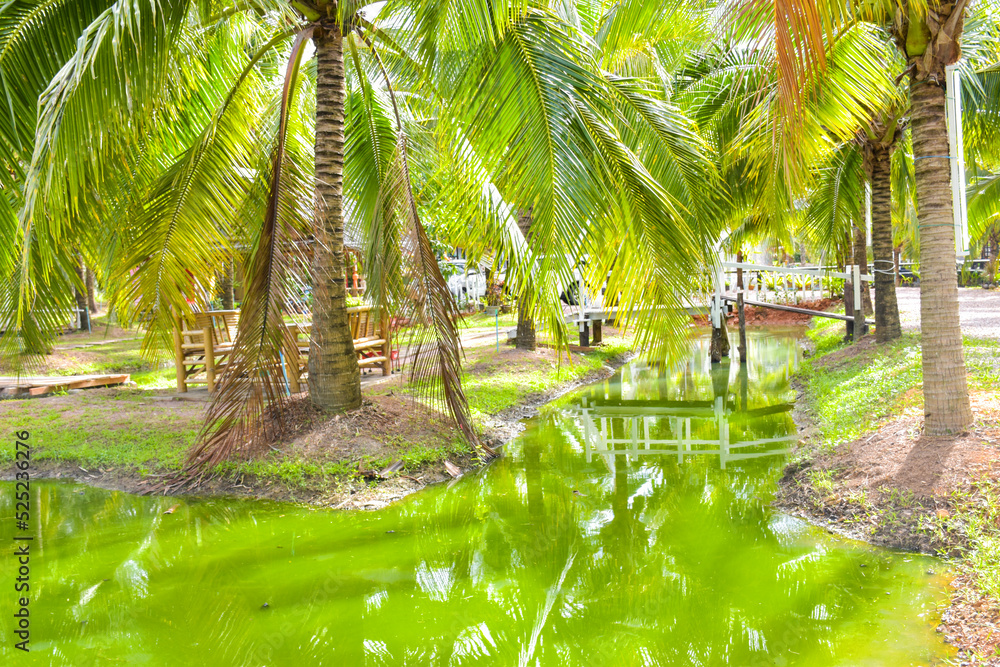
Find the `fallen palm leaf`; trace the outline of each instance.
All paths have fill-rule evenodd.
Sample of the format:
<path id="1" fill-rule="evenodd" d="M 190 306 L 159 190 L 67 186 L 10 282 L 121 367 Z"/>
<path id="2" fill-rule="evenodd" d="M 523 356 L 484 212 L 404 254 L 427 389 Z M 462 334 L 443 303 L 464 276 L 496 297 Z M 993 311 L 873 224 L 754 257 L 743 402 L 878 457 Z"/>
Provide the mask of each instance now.
<path id="1" fill-rule="evenodd" d="M 384 479 L 391 473 L 397 472 L 403 468 L 403 463 L 401 460 L 397 460 L 379 472 L 378 476 Z"/>

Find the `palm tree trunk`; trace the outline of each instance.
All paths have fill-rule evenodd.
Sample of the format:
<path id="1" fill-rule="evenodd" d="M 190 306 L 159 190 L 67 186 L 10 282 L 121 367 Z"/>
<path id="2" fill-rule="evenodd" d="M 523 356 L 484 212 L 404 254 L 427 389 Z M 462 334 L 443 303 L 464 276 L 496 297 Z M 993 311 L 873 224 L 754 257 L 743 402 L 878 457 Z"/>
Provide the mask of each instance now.
<path id="1" fill-rule="evenodd" d="M 317 62 L 317 90 L 315 156 L 317 202 L 314 223 L 315 242 L 313 247 L 312 270 L 313 287 L 312 302 L 313 321 L 309 357 L 309 391 L 312 402 L 322 409 L 340 411 L 357 408 L 361 405 L 360 375 L 346 311 L 344 228 L 342 209 L 342 182 L 344 155 L 344 116 L 345 82 L 343 59 L 343 39 L 338 28 L 317 29 L 314 38 Z"/>
<path id="2" fill-rule="evenodd" d="M 879 344 L 899 338 L 901 331 L 895 287 L 892 238 L 890 154 L 887 148 L 877 145 L 872 147 L 871 159 L 872 207 L 872 249 L 874 270 L 876 339 Z"/>
<path id="3" fill-rule="evenodd" d="M 522 296 L 518 298 L 518 320 L 517 325 L 516 348 L 520 350 L 534 351 L 536 348 L 536 334 L 533 320 L 532 320 L 529 309 L 526 304 L 526 299 Z"/>
<path id="4" fill-rule="evenodd" d="M 80 286 L 74 286 L 74 295 L 77 307 L 79 318 L 79 331 L 90 331 L 90 320 L 88 307 L 85 291 L 81 291 Z M 85 269 L 78 252 L 75 269 L 79 284 L 84 286 L 85 280 Z"/>
<path id="5" fill-rule="evenodd" d="M 87 302 L 90 313 L 95 314 L 98 312 L 95 296 L 95 277 L 92 268 L 87 267 L 86 272 L 86 278 L 85 283 L 87 295 Z"/>
<path id="6" fill-rule="evenodd" d="M 525 294 L 528 290 L 526 285 L 518 299 L 518 317 L 516 343 L 516 349 L 534 351 L 536 347 L 536 334 L 534 324 Z M 518 225 L 526 241 L 530 236 L 530 230 L 532 222 L 532 209 L 529 208 L 521 212 L 518 218 Z"/>
<path id="7" fill-rule="evenodd" d="M 959 314 L 950 169 L 945 110 L 946 92 L 942 86 L 931 81 L 914 79 L 911 83 L 911 116 L 921 260 L 921 325 L 925 432 L 931 436 L 960 431 L 972 423 Z"/>
<path id="8" fill-rule="evenodd" d="M 233 260 L 230 259 L 225 262 L 224 268 L 219 273 L 219 285 L 218 290 L 223 310 L 232 310 L 234 306 L 233 264 Z"/>

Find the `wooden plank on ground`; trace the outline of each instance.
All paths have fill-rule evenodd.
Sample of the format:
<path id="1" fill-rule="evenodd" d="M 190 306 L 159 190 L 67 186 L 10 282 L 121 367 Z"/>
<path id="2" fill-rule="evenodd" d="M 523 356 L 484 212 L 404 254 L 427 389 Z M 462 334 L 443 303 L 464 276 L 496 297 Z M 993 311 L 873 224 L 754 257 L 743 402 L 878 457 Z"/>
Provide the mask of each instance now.
<path id="1" fill-rule="evenodd" d="M 31 377 L 0 377 L 0 388 L 8 394 L 26 394 L 36 396 L 56 391 L 116 385 L 128 382 L 130 378 L 130 374 L 110 374 L 106 375 L 66 376 Z"/>

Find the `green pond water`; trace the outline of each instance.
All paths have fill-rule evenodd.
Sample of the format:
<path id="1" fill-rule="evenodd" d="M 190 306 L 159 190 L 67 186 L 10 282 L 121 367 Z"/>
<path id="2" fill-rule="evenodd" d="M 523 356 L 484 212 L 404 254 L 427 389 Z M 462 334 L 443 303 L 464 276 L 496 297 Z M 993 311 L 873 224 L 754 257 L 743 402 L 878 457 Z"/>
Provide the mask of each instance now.
<path id="1" fill-rule="evenodd" d="M 139 497 L 67 483 L 32 483 L 31 653 L 15 651 L 12 630 L 15 573 L 13 484 L 0 484 L 0 591 L 0 663 L 7 665 L 522 665 L 809 665 L 932 665 L 951 655 L 933 630 L 944 595 L 940 560 L 881 550 L 828 534 L 769 507 L 795 430 L 790 414 L 788 377 L 799 361 L 795 336 L 775 333 L 751 336 L 749 368 L 726 364 L 710 369 L 706 340 L 694 341 L 691 356 L 674 363 L 629 365 L 610 381 L 580 390 L 547 407 L 500 459 L 480 472 L 424 491 L 376 512 L 339 512 L 257 501 Z"/>

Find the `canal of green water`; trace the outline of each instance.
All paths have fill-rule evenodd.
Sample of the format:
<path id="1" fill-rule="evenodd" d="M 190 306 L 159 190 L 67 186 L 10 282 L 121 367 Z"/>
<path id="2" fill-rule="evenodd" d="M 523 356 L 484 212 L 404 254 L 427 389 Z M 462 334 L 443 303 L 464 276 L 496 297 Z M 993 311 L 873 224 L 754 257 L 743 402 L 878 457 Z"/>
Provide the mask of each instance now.
<path id="1" fill-rule="evenodd" d="M 331 665 L 337 666 L 582 665 L 712 665 L 893 666 L 937 664 L 951 654 L 933 630 L 945 593 L 940 560 L 882 550 L 829 534 L 770 508 L 787 450 L 795 439 L 788 378 L 800 360 L 795 336 L 773 333 L 750 336 L 750 365 L 708 363 L 707 340 L 695 341 L 689 358 L 667 364 L 632 363 L 607 382 L 582 389 L 546 407 L 497 462 L 450 484 L 432 487 L 377 512 L 337 512 L 260 501 L 139 497 L 70 483 L 32 483 L 31 653 L 14 650 L 14 496 L 12 483 L 1 484 L 0 656 L 4 665 Z"/>

